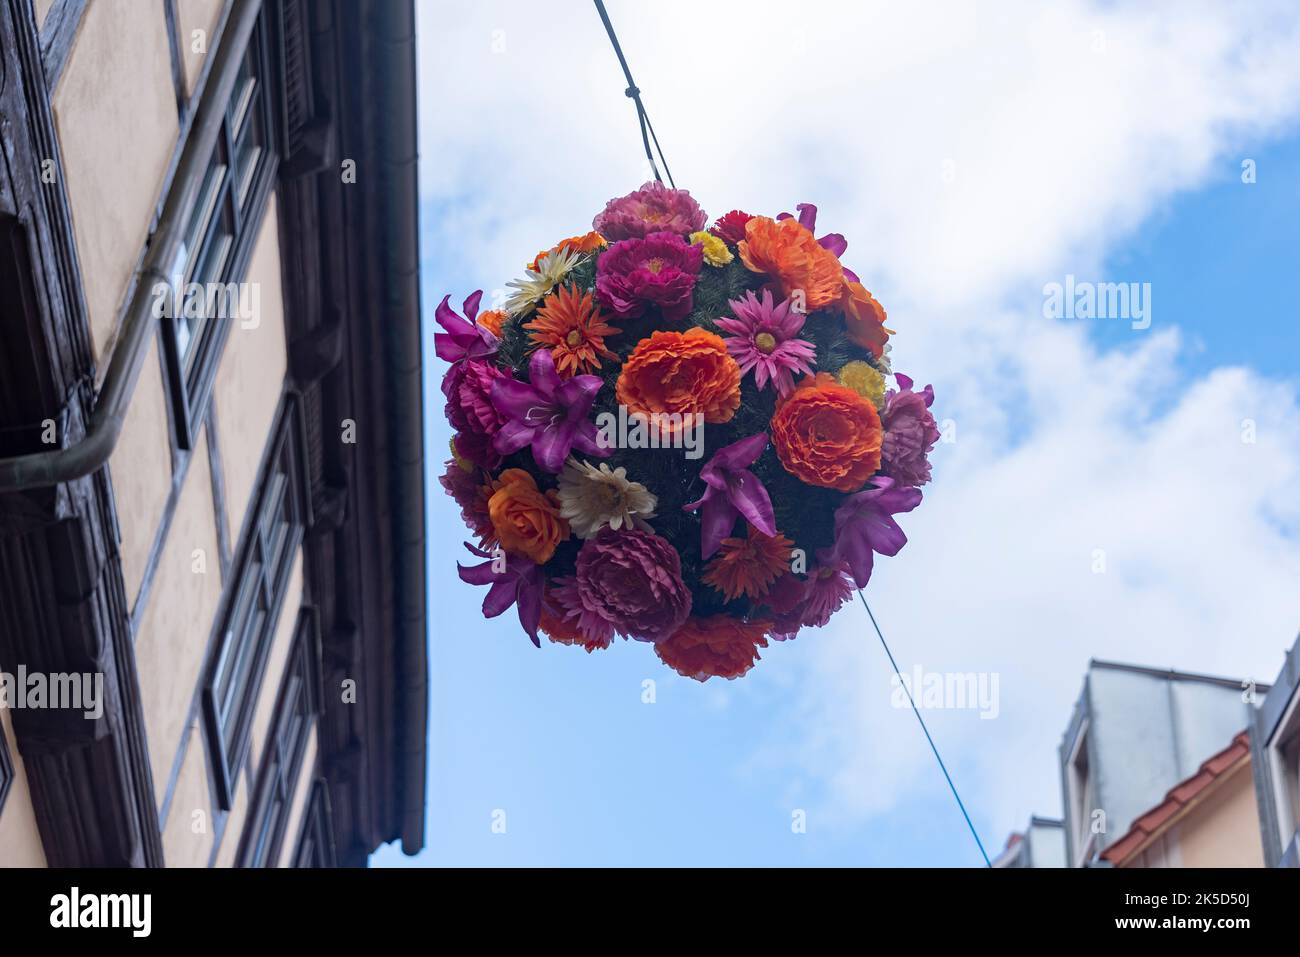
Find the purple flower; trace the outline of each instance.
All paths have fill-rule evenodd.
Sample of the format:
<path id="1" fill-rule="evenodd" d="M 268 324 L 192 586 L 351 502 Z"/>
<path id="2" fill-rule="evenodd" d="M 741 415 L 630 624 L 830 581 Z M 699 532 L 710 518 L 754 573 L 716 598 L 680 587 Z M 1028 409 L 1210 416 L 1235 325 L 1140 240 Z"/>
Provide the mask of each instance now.
<path id="1" fill-rule="evenodd" d="M 773 614 L 772 637 L 776 640 L 789 640 L 796 637 L 801 627 L 821 627 L 827 624 L 835 612 L 851 597 L 853 582 L 844 571 L 843 564 L 830 555 L 820 554 L 827 561 L 810 571 L 806 579 L 801 579 L 792 573 L 787 573 L 777 580 L 764 598 L 764 603 Z"/>
<path id="2" fill-rule="evenodd" d="M 489 330 L 475 322 L 482 293 L 481 289 L 472 294 L 464 301 L 463 308 L 466 314 L 466 318 L 457 315 L 448 305 L 450 295 L 446 295 L 435 311 L 436 322 L 447 332 L 434 334 L 436 355 L 448 362 L 458 363 L 466 359 L 484 358 L 497 353 L 499 341 Z"/>
<path id="3" fill-rule="evenodd" d="M 473 566 L 458 565 L 458 573 L 461 580 L 474 585 L 491 585 L 482 605 L 483 614 L 487 618 L 497 617 L 513 605 L 517 607 L 520 623 L 535 645 L 541 647 L 537 634 L 542 608 L 545 580 L 541 567 L 528 559 L 514 555 L 502 558 L 505 567 L 499 572 L 494 569 L 493 555 L 466 542 L 465 546 L 472 553 L 489 561 Z"/>
<path id="4" fill-rule="evenodd" d="M 816 241 L 824 248 L 834 253 L 837 257 L 841 257 L 847 248 L 847 242 L 842 234 L 832 233 L 824 236 Z M 798 222 L 811 233 L 815 233 L 817 206 L 810 204 L 800 203 L 795 207 L 799 212 Z M 845 266 L 843 272 L 846 279 L 852 282 L 859 282 L 859 277 Z M 782 220 L 795 218 L 790 213 L 784 212 L 776 216 L 777 220 Z"/>
<path id="5" fill-rule="evenodd" d="M 886 395 L 881 417 L 883 436 L 881 450 L 881 471 L 895 480 L 899 486 L 919 486 L 931 481 L 931 471 L 928 456 L 941 434 L 929 409 L 934 399 L 933 387 L 928 385 L 920 393 L 912 391 L 913 380 L 902 374 L 895 374 L 900 390 L 890 390 Z"/>
<path id="6" fill-rule="evenodd" d="M 632 238 L 642 238 L 654 232 L 666 231 L 684 236 L 703 229 L 707 219 L 705 213 L 686 190 L 671 189 L 656 181 L 647 183 L 637 190 L 623 197 L 610 200 L 593 221 L 593 228 L 611 242 Z"/>
<path id="7" fill-rule="evenodd" d="M 687 619 L 692 606 L 692 597 L 681 576 L 680 558 L 674 546 L 658 535 L 636 529 L 613 530 L 607 527 L 584 544 L 577 558 L 575 580 L 571 588 L 562 588 L 557 597 L 566 606 L 566 617 L 574 617 L 573 610 L 579 609 L 579 627 L 592 638 L 600 638 L 612 629 L 627 637 L 654 642 L 665 640 Z"/>
<path id="8" fill-rule="evenodd" d="M 701 541 L 701 557 L 706 560 L 717 551 L 723 539 L 729 536 L 738 517 L 742 516 L 763 534 L 773 536 L 777 533 L 772 505 L 767 491 L 760 480 L 747 468 L 759 458 L 768 443 L 767 433 L 757 433 L 718 450 L 700 471 L 700 477 L 708 486 L 702 498 L 683 507 L 687 512 L 702 508 Z"/>
<path id="9" fill-rule="evenodd" d="M 771 291 L 764 289 L 761 299 L 748 290 L 743 299 L 731 300 L 729 304 L 736 318 L 718 318 L 715 325 L 732 335 L 725 339 L 728 351 L 737 362 L 743 375 L 753 368 L 757 388 L 761 390 L 771 381 L 781 397 L 787 396 L 794 388 L 793 373 L 812 374 L 812 364 L 815 360 L 815 346 L 810 341 L 794 338 L 804 326 L 805 316 L 792 308 L 788 299 L 776 305 Z"/>
<path id="10" fill-rule="evenodd" d="M 533 353 L 529 366 L 530 382 L 526 383 L 503 377 L 492 382 L 490 394 L 493 405 L 505 420 L 493 439 L 493 449 L 503 455 L 508 455 L 530 444 L 536 464 L 545 471 L 559 473 L 572 448 L 594 457 L 606 457 L 611 453 L 598 444 L 596 427 L 587 419 L 603 380 L 593 375 L 577 375 L 563 381 L 559 378 L 549 349 L 539 349 Z"/>
<path id="11" fill-rule="evenodd" d="M 922 494 L 918 489 L 897 487 L 893 479 L 878 475 L 872 481 L 875 487 L 850 495 L 836 511 L 834 517 L 835 542 L 828 563 L 844 562 L 858 588 L 865 587 L 872 574 L 874 552 L 889 556 L 895 556 L 908 539 L 892 517 L 895 513 L 911 511 L 921 502 Z"/>
<path id="12" fill-rule="evenodd" d="M 647 305 L 658 305 L 666 322 L 681 321 L 692 311 L 694 284 L 702 266 L 703 247 L 686 243 L 681 237 L 669 232 L 656 232 L 643 239 L 627 239 L 612 245 L 597 261 L 596 289 L 599 299 L 621 318 L 637 317 L 643 314 Z"/>

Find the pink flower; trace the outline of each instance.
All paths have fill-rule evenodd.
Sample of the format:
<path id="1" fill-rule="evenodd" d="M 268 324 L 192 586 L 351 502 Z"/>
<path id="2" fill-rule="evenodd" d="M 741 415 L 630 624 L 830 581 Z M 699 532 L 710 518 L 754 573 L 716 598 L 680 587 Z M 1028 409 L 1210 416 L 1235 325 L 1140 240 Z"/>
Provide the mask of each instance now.
<path id="1" fill-rule="evenodd" d="M 928 456 L 941 434 L 929 409 L 934 399 L 933 387 L 928 385 L 920 393 L 912 391 L 913 380 L 903 374 L 895 374 L 900 389 L 887 392 L 881 418 L 884 433 L 881 448 L 881 471 L 895 480 L 898 486 L 919 486 L 931 481 L 931 471 Z"/>
<path id="2" fill-rule="evenodd" d="M 446 415 L 455 430 L 491 436 L 496 433 L 506 419 L 494 408 L 490 398 L 492 382 L 512 376 L 490 361 L 479 359 L 470 359 L 453 365 L 444 376 L 442 388 L 447 400 Z"/>
<path id="3" fill-rule="evenodd" d="M 493 538 L 494 532 L 487 506 L 487 497 L 483 494 L 484 476 L 477 467 L 467 471 L 454 460 L 448 460 L 443 475 L 439 477 L 439 482 L 460 508 L 462 519 L 478 539 L 480 548 Z"/>
<path id="4" fill-rule="evenodd" d="M 599 299 L 622 319 L 643 315 L 647 305 L 658 306 L 666 323 L 683 320 L 692 311 L 694 284 L 702 266 L 703 247 L 686 243 L 682 238 L 670 232 L 656 232 L 643 239 L 626 239 L 611 246 L 597 261 L 596 288 Z"/>
<path id="5" fill-rule="evenodd" d="M 665 231 L 684 236 L 702 229 L 707 220 L 705 213 L 686 190 L 671 189 L 658 182 L 648 182 L 639 189 L 623 197 L 610 200 L 603 211 L 594 218 L 592 227 L 610 242 L 632 238 L 643 238 L 652 233 Z"/>
<path id="6" fill-rule="evenodd" d="M 654 642 L 665 640 L 687 619 L 692 606 L 691 592 L 682 581 L 680 558 L 674 546 L 660 536 L 635 529 L 614 530 L 607 527 L 583 545 L 576 563 L 576 579 L 572 587 L 562 586 L 556 590 L 556 598 L 565 606 L 567 618 L 577 617 L 579 626 L 592 640 L 599 640 L 610 628 L 627 637 Z"/>
<path id="7" fill-rule="evenodd" d="M 745 298 L 728 301 L 736 318 L 720 318 L 715 321 L 719 328 L 732 334 L 725 341 L 729 352 L 739 365 L 742 376 L 753 368 L 756 386 L 761 390 L 771 381 L 781 397 L 787 396 L 794 388 L 793 373 L 798 372 L 805 375 L 812 374 L 815 361 L 815 346 L 811 342 L 795 337 L 804 326 L 805 316 L 792 308 L 789 299 L 775 305 L 772 293 L 765 289 L 760 300 L 752 291 L 746 292 Z"/>
<path id="8" fill-rule="evenodd" d="M 830 561 L 813 569 L 805 580 L 788 572 L 775 582 L 764 599 L 764 604 L 773 612 L 773 624 L 770 634 L 776 640 L 788 640 L 796 637 L 801 627 L 821 627 L 827 624 L 835 612 L 851 597 L 853 584 L 841 565 L 836 563 L 833 556 L 827 556 Z"/>

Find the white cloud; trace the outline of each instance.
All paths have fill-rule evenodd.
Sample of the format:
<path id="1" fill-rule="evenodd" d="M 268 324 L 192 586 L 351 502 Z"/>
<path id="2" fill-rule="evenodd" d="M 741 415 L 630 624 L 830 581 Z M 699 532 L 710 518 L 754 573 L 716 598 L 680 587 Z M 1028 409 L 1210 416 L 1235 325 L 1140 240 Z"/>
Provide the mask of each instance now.
<path id="1" fill-rule="evenodd" d="M 1057 811 L 1054 750 L 1090 655 L 1270 679 L 1300 619 L 1300 410 L 1294 385 L 1271 383 L 1247 369 L 1220 369 L 1198 383 L 1179 380 L 1175 318 L 1162 315 L 1127 346 L 1102 353 L 1074 326 L 1041 319 L 1034 296 L 1044 282 L 1097 273 L 1105 253 L 1172 197 L 1240 164 L 1236 144 L 1276 134 L 1295 122 L 1300 101 L 1300 16 L 1284 6 L 1144 8 L 1028 3 L 927 5 L 826 3 L 608 4 L 679 186 L 689 187 L 713 215 L 734 207 L 775 212 L 808 200 L 822 207 L 820 231 L 842 231 L 849 239 L 847 259 L 889 307 L 900 367 L 938 386 L 940 415 L 958 422 L 958 441 L 936 455 L 936 483 L 905 525 L 912 541 L 897 559 L 880 563 L 869 594 L 904 668 L 912 665 L 1001 673 L 1002 718 L 983 722 L 969 714 L 933 714 L 933 727 L 994 842 L 1033 811 Z M 464 4 L 455 15 L 422 7 L 422 187 L 437 216 L 427 231 L 442 279 L 504 283 L 538 247 L 583 229 L 606 200 L 647 178 L 632 106 L 594 10 L 522 3 Z M 830 628 L 773 651 L 748 680 L 767 683 L 790 711 L 790 740 L 773 741 L 755 758 L 809 774 L 834 814 L 852 816 L 894 809 L 936 782 L 908 713 L 890 709 L 882 654 L 848 611 Z M 1257 443 L 1240 441 L 1244 418 L 1257 421 Z M 1095 548 L 1105 549 L 1107 572 L 1091 572 Z"/>

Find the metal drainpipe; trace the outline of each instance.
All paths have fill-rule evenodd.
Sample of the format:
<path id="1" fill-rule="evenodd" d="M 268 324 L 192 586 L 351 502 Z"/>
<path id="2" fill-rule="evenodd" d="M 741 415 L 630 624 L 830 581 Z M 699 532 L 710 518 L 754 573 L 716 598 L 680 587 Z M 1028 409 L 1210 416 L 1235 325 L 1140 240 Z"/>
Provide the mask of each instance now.
<path id="1" fill-rule="evenodd" d="M 158 282 L 171 284 L 171 268 L 183 239 L 184 229 L 214 147 L 246 48 L 263 0 L 234 0 L 204 91 L 157 226 L 150 240 L 118 342 L 115 346 L 94 411 L 82 438 L 69 447 L 0 459 L 0 494 L 42 488 L 84 477 L 106 464 L 115 448 L 154 328 L 153 289 Z"/>

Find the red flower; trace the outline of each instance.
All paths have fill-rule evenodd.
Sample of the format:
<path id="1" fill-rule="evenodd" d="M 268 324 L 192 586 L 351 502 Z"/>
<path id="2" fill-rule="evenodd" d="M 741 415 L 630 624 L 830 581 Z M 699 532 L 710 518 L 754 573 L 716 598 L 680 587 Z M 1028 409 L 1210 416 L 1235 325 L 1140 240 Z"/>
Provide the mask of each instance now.
<path id="1" fill-rule="evenodd" d="M 731 244 L 735 245 L 745 238 L 745 225 L 754 216 L 738 210 L 732 210 L 717 220 L 709 231 Z"/>

